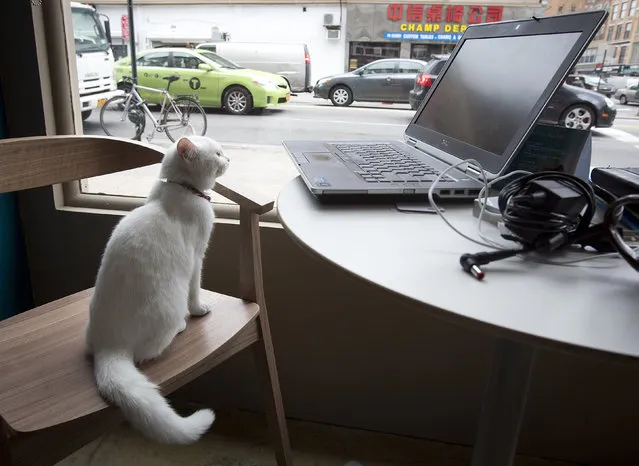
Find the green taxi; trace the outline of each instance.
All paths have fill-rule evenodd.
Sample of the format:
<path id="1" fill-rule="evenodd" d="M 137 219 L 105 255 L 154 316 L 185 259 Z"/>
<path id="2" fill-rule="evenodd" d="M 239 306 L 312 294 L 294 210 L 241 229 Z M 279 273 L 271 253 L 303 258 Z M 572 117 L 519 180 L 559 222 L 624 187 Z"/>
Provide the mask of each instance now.
<path id="1" fill-rule="evenodd" d="M 171 84 L 170 91 L 172 95 L 186 94 L 197 95 L 201 106 L 223 108 L 231 114 L 246 114 L 252 111 L 259 111 L 265 108 L 287 103 L 290 98 L 290 89 L 285 79 L 275 74 L 243 68 L 213 52 L 199 49 L 179 48 L 158 48 L 141 51 L 137 55 L 138 85 L 159 89 L 166 89 L 168 81 L 164 77 L 176 74 L 181 78 Z M 118 83 L 122 82 L 124 76 L 132 76 L 130 57 L 125 57 L 114 63 Z M 150 103 L 161 104 L 162 94 L 139 88 L 140 95 Z"/>

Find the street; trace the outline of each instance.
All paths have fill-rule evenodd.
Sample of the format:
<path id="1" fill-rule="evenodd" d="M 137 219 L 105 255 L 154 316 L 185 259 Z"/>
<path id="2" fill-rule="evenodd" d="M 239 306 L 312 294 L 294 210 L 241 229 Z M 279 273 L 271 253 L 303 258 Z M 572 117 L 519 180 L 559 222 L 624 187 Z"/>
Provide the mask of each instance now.
<path id="1" fill-rule="evenodd" d="M 400 139 L 414 113 L 408 105 L 392 105 L 356 103 L 349 107 L 335 107 L 328 101 L 313 98 L 307 94 L 292 97 L 290 103 L 278 108 L 267 110 L 261 115 L 234 116 L 217 109 L 207 109 L 208 130 L 206 135 L 221 142 L 233 162 L 230 170 L 225 176 L 239 179 L 252 185 L 269 195 L 276 197 L 280 187 L 297 173 L 281 145 L 282 140 L 294 139 L 346 140 L 351 139 L 369 140 Z M 639 106 L 627 105 L 617 105 L 618 115 L 612 128 L 593 128 L 593 144 L 592 165 L 635 166 L 639 163 Z M 157 176 L 158 166 L 153 166 L 118 174 L 90 179 L 86 182 L 85 191 L 96 193 L 145 196 Z M 85 134 L 104 135 L 99 123 L 99 114 L 96 110 L 84 124 Z M 151 143 L 165 148 L 170 142 L 164 134 L 156 134 Z"/>

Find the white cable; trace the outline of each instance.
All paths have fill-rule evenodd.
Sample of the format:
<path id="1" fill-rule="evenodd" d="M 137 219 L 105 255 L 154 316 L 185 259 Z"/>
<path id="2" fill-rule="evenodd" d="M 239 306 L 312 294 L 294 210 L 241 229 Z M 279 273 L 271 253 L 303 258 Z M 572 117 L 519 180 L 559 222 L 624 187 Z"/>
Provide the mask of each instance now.
<path id="1" fill-rule="evenodd" d="M 429 189 L 428 193 L 428 197 L 430 205 L 436 212 L 441 219 L 455 232 L 469 241 L 482 246 L 495 249 L 493 245 L 480 241 L 465 234 L 452 225 L 434 201 L 434 191 L 436 186 L 447 173 L 452 170 L 465 164 L 472 163 L 476 165 L 481 171 L 485 187 L 488 185 L 486 174 L 482 166 L 475 159 L 469 159 L 457 163 L 448 167 L 439 174 Z M 487 200 L 487 194 L 488 190 L 485 191 L 485 203 Z"/>

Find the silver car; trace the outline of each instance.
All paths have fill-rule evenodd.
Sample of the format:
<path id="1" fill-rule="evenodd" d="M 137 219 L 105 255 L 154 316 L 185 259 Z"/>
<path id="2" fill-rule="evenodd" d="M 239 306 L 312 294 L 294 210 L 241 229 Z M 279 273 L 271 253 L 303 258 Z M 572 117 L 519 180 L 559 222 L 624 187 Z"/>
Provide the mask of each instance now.
<path id="1" fill-rule="evenodd" d="M 409 59 L 383 59 L 374 61 L 355 70 L 345 73 L 319 79 L 313 89 L 313 95 L 317 98 L 330 99 L 335 106 L 350 106 L 354 101 L 400 103 L 409 103 L 409 93 L 413 86 L 417 75 L 423 70 L 427 63 L 421 60 Z"/>
<path id="2" fill-rule="evenodd" d="M 635 84 L 630 86 L 619 89 L 616 91 L 615 96 L 619 101 L 623 105 L 630 103 L 639 103 L 639 85 Z"/>

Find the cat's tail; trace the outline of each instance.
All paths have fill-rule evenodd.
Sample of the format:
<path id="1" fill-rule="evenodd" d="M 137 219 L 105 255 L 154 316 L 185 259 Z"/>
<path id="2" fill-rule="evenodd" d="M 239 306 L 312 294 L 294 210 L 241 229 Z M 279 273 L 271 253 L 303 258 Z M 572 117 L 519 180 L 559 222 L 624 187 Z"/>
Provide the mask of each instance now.
<path id="1" fill-rule="evenodd" d="M 135 366 L 132 359 L 127 355 L 111 352 L 101 351 L 94 355 L 95 376 L 99 392 L 102 396 L 122 410 L 126 419 L 142 434 L 148 438 L 159 443 L 178 444 L 187 444 L 196 442 L 209 428 L 215 419 L 214 411 L 207 409 L 202 409 L 187 417 L 182 417 L 175 412 L 164 397 L 160 394 L 157 386 L 151 382 Z"/>

